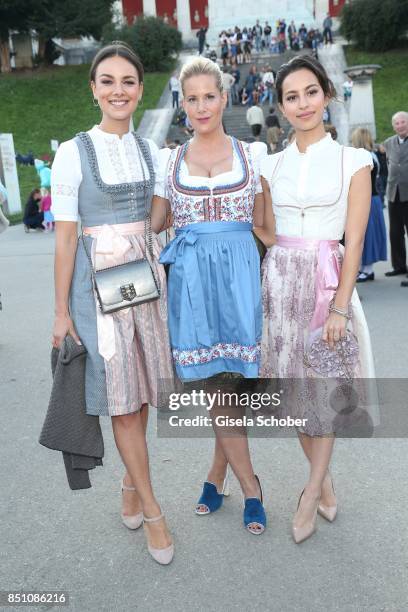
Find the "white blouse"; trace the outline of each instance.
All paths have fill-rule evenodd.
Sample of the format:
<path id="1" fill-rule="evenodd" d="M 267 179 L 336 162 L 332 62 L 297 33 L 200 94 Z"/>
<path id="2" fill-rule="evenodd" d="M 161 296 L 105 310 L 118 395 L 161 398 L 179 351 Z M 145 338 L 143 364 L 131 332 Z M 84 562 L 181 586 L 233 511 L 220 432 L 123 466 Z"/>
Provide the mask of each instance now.
<path id="1" fill-rule="evenodd" d="M 121 138 L 117 135 L 102 131 L 98 126 L 94 126 L 88 133 L 91 138 L 95 148 L 99 170 L 102 180 L 108 184 L 116 184 L 141 181 L 143 176 L 138 154 L 137 145 L 132 132 L 125 133 Z M 61 143 L 58 149 L 52 166 L 51 179 L 52 203 L 52 211 L 56 221 L 78 221 L 78 189 L 82 180 L 81 162 L 78 148 L 75 139 Z M 156 144 L 150 139 L 146 139 L 150 149 L 155 173 L 159 173 L 159 150 Z M 149 171 L 142 157 L 146 180 L 149 176 Z"/>
<path id="2" fill-rule="evenodd" d="M 238 183 L 242 177 L 242 165 L 239 156 L 235 147 L 233 145 L 233 159 L 232 170 L 217 175 L 213 177 L 209 177 L 190 175 L 187 164 L 183 158 L 180 168 L 180 178 L 183 184 L 191 187 L 206 186 L 211 190 L 224 185 Z M 154 192 L 155 195 L 168 199 L 167 180 L 167 172 L 169 160 L 172 151 L 168 148 L 164 148 L 159 151 L 159 170 L 157 174 Z M 267 155 L 267 149 L 265 143 L 259 142 L 254 142 L 249 145 L 256 186 L 256 193 L 262 193 L 262 187 L 260 179 L 260 163 L 262 158 Z"/>
<path id="3" fill-rule="evenodd" d="M 351 147 L 344 147 L 335 142 L 328 133 L 323 139 L 308 146 L 305 153 L 300 153 L 295 141 L 283 151 L 265 158 L 261 162 L 261 174 L 267 179 L 271 191 L 273 210 L 276 222 L 276 231 L 278 235 L 326 240 L 337 240 L 342 238 L 345 229 L 349 189 L 352 176 L 360 169 L 367 166 L 372 168 L 373 162 L 370 152 L 364 149 L 358 149 Z"/>

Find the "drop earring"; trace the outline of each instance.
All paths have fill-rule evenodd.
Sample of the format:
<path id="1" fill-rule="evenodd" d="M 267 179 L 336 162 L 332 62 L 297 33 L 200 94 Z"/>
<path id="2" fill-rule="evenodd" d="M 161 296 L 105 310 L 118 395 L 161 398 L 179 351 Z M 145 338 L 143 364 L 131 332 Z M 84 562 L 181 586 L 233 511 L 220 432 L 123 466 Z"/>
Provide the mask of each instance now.
<path id="1" fill-rule="evenodd" d="M 143 96 L 139 99 L 138 103 L 138 107 L 143 107 Z"/>
<path id="2" fill-rule="evenodd" d="M 96 107 L 94 108 L 99 107 L 99 103 L 97 99 L 93 98 L 93 106 Z"/>

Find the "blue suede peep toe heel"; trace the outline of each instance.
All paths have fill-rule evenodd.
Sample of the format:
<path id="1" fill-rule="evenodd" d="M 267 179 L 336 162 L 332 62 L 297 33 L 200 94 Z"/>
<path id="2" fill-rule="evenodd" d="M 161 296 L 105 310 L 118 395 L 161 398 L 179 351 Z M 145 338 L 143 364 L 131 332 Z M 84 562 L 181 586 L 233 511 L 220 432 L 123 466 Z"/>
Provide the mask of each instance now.
<path id="1" fill-rule="evenodd" d="M 207 481 L 204 482 L 203 489 L 201 496 L 197 503 L 195 510 L 195 513 L 199 515 L 206 515 L 218 510 L 222 505 L 224 497 L 229 496 L 229 471 L 227 467 L 227 472 L 223 484 L 221 493 L 218 493 L 216 486 L 212 483 Z"/>
<path id="2" fill-rule="evenodd" d="M 256 497 L 244 498 L 244 508 L 243 519 L 245 528 L 251 533 L 258 536 L 264 532 L 266 525 L 266 516 L 263 504 L 263 494 L 260 482 L 258 476 L 254 475 L 258 483 L 260 491 L 260 498 Z"/>

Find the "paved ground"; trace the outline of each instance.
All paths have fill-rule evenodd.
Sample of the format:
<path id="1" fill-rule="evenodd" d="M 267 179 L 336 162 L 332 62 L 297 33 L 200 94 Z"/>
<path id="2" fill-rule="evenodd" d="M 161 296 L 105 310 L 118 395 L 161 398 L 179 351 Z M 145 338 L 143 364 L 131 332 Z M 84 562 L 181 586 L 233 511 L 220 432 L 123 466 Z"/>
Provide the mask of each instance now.
<path id="1" fill-rule="evenodd" d="M 407 610 L 407 505 L 406 482 L 408 445 L 406 439 L 338 440 L 332 465 L 340 506 L 339 517 L 332 526 L 319 518 L 317 535 L 300 546 L 294 545 L 290 533 L 290 522 L 306 475 L 305 464 L 295 439 L 252 440 L 254 463 L 264 485 L 269 524 L 266 533 L 259 539 L 245 532 L 242 526 L 242 503 L 236 481 L 232 487 L 232 496 L 215 516 L 197 517 L 192 513 L 210 457 L 212 442 L 206 439 L 156 439 L 156 417 L 151 418 L 149 435 L 153 478 L 175 538 L 177 556 L 167 569 L 156 565 L 149 557 L 142 532 L 131 533 L 121 526 L 119 484 L 122 469 L 113 441 L 109 419 L 103 420 L 106 453 L 104 466 L 92 472 L 92 489 L 74 493 L 68 488 L 61 456 L 40 446 L 37 442 L 48 400 L 51 381 L 49 359 L 53 306 L 52 269 L 53 235 L 24 234 L 21 226 L 11 228 L 0 237 L 0 284 L 4 309 L 0 314 L 0 401 L 3 424 L 0 435 L 1 485 L 1 546 L 0 589 L 64 589 L 70 593 L 70 609 L 79 612 L 176 611 L 267 610 L 283 612 L 345 611 L 370 612 Z M 408 328 L 405 324 L 408 290 L 399 288 L 399 280 L 383 278 L 384 265 L 377 265 L 378 280 L 360 288 L 372 336 L 379 376 L 407 376 Z"/>

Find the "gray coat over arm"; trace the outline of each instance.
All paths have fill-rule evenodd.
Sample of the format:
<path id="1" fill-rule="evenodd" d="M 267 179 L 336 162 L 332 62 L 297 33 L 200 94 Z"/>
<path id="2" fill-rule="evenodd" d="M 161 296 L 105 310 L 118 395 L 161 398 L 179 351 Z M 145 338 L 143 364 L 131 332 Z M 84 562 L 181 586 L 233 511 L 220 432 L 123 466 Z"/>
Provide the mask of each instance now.
<path id="1" fill-rule="evenodd" d="M 90 488 L 91 484 L 88 471 L 103 463 L 104 448 L 103 439 L 99 421 L 99 417 L 86 414 L 85 397 L 85 372 L 86 350 L 83 345 L 78 345 L 69 334 L 65 339 L 60 349 L 53 348 L 51 355 L 51 365 L 54 378 L 48 409 L 39 440 L 40 444 L 54 450 L 62 451 L 67 476 L 69 485 L 72 490 Z"/>

